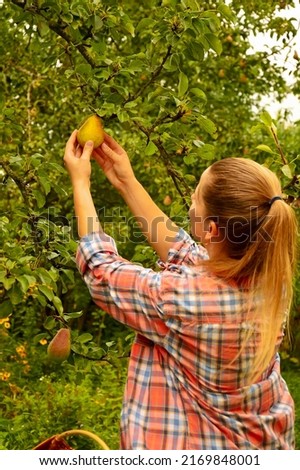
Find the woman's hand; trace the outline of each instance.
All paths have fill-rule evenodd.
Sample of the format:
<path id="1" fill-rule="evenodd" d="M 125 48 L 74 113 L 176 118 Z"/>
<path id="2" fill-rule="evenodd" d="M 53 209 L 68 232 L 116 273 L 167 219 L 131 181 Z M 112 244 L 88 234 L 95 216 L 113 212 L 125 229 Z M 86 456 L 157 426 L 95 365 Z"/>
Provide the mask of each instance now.
<path id="1" fill-rule="evenodd" d="M 127 154 L 123 148 L 109 135 L 105 134 L 104 142 L 97 148 L 93 151 L 93 157 L 99 165 L 112 185 L 119 191 L 125 190 L 136 179 Z"/>
<path id="2" fill-rule="evenodd" d="M 88 141 L 85 145 L 83 149 L 79 145 L 77 141 L 77 129 L 71 135 L 67 143 L 65 148 L 64 159 L 64 163 L 69 173 L 73 186 L 77 183 L 82 184 L 86 184 L 89 186 L 90 182 L 91 168 L 90 158 L 93 151 L 93 141 Z"/>

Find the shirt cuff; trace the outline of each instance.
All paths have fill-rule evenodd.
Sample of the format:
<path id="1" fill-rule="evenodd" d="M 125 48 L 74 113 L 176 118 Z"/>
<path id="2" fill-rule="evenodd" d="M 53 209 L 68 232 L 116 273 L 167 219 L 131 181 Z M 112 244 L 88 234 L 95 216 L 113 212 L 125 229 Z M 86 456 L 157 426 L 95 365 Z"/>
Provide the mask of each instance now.
<path id="1" fill-rule="evenodd" d="M 89 264 L 96 267 L 97 262 L 92 263 L 92 258 L 96 253 L 101 255 L 101 253 L 118 255 L 117 247 L 113 238 L 103 232 L 93 232 L 81 238 L 77 250 L 75 259 L 79 272 L 83 275 L 89 266 Z"/>

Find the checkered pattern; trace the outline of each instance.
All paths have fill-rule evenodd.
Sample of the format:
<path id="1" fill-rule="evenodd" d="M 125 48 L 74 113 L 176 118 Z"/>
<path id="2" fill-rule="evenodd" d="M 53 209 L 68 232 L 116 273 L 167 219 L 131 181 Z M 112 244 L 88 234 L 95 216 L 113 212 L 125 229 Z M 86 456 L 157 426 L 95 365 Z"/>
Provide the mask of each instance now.
<path id="1" fill-rule="evenodd" d="M 256 384 L 248 386 L 246 382 L 255 350 L 255 334 L 233 364 L 244 337 L 251 327 L 246 319 L 247 290 L 226 283 L 196 266 L 200 259 L 208 258 L 206 250 L 195 243 L 183 229 L 179 230 L 166 262 L 158 261 L 159 270 L 155 271 L 132 263 L 119 255 L 113 239 L 107 235 L 92 233 L 81 239 L 76 256 L 77 266 L 85 281 L 96 304 L 118 321 L 127 325 L 138 333 L 132 348 L 123 405 L 121 423 L 121 449 L 294 449 L 294 404 L 285 382 L 281 377 L 279 356 L 276 352 L 268 369 Z M 282 339 L 283 334 L 278 339 L 278 347 Z"/>

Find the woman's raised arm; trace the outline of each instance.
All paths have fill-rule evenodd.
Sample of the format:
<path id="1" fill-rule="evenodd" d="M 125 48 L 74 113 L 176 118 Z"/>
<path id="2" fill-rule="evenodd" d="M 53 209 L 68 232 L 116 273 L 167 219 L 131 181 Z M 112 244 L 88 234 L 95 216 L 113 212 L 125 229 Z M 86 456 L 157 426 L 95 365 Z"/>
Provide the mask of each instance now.
<path id="1" fill-rule="evenodd" d="M 179 229 L 155 203 L 148 193 L 135 177 L 130 161 L 126 152 L 112 137 L 106 134 L 103 144 L 94 151 L 93 156 L 113 186 L 118 190 L 121 195 L 139 224 L 141 230 L 149 243 L 157 253 L 162 260 L 166 261 L 169 250 L 173 243 Z"/>

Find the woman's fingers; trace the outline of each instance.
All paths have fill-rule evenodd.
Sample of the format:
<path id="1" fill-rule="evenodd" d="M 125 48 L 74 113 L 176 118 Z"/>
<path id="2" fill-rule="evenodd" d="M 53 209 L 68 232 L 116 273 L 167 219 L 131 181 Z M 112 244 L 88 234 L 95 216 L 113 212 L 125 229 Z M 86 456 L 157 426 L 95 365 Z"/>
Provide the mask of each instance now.
<path id="1" fill-rule="evenodd" d="M 65 154 L 75 153 L 76 149 L 77 139 L 77 130 L 74 130 L 68 140 L 65 149 Z"/>
<path id="2" fill-rule="evenodd" d="M 109 147 L 105 141 L 101 144 L 101 146 L 94 150 L 93 154 L 95 157 L 100 156 L 107 159 L 108 158 L 114 162 L 119 162 L 120 160 L 120 155 L 116 152 L 110 147 Z"/>
<path id="3" fill-rule="evenodd" d="M 105 154 L 104 153 L 99 146 L 98 148 L 94 149 L 93 153 L 92 154 L 93 157 L 97 160 L 98 157 L 104 158 Z"/>
<path id="4" fill-rule="evenodd" d="M 81 157 L 82 160 L 88 160 L 89 162 L 92 153 L 93 151 L 93 140 L 92 142 L 91 140 L 86 142 L 83 148 L 83 151 Z"/>
<path id="5" fill-rule="evenodd" d="M 76 147 L 75 153 L 75 157 L 78 158 L 80 158 L 82 153 L 82 147 L 78 144 Z"/>
<path id="6" fill-rule="evenodd" d="M 117 153 L 120 154 L 124 153 L 124 149 L 109 135 L 106 132 L 105 134 L 104 143 L 112 150 Z"/>
<path id="7" fill-rule="evenodd" d="M 110 163 L 111 166 L 111 159 L 108 159 L 106 154 L 98 147 L 98 148 L 94 150 L 92 156 L 94 159 L 102 168 L 103 169 L 104 164 Z"/>
<path id="8" fill-rule="evenodd" d="M 99 152 L 96 153 L 95 150 L 92 155 L 92 158 L 98 163 L 102 163 L 104 160 L 104 156 Z"/>

